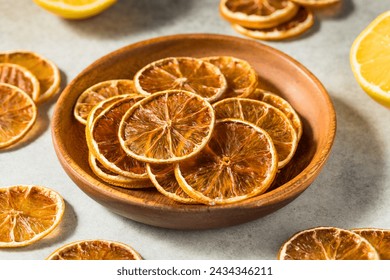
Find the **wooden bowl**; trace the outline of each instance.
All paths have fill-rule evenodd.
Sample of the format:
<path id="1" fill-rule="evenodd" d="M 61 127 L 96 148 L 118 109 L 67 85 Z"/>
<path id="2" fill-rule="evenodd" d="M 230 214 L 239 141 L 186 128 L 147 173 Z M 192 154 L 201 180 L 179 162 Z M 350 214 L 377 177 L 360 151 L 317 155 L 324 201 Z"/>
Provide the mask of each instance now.
<path id="1" fill-rule="evenodd" d="M 331 100 L 323 86 L 314 75 L 298 62 L 281 52 L 256 41 L 227 36 L 210 34 L 183 34 L 156 38 L 129 45 L 102 57 L 84 70 L 65 88 L 57 102 L 52 122 L 52 135 L 55 149 L 61 164 L 66 172 L 79 188 L 92 198 L 112 211 L 126 217 L 139 222 L 160 227 L 178 229 L 200 229 L 224 227 L 242 223 L 253 220 L 273 212 L 289 203 L 304 191 L 313 181 L 319 173 L 328 157 L 335 136 L 336 120 L 335 113 Z M 217 55 L 228 55 L 247 60 L 258 72 L 262 86 L 279 94 L 289 101 L 299 114 L 303 123 L 303 135 L 293 160 L 281 171 L 270 190 L 266 193 L 242 202 L 223 206 L 185 205 L 177 203 L 165 197 L 153 189 L 131 190 L 114 187 L 98 179 L 93 173 L 88 165 L 86 144 L 83 125 L 79 124 L 73 116 L 73 107 L 79 95 L 87 88 L 99 82 L 111 79 L 132 78 L 139 69 L 152 61 L 171 56 L 181 56 L 204 57 Z"/>

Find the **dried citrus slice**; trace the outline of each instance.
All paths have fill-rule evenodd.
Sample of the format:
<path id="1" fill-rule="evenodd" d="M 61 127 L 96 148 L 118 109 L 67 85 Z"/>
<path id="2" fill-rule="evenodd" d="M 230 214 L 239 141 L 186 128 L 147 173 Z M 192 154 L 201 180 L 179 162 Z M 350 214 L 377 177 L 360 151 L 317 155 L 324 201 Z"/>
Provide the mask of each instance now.
<path id="1" fill-rule="evenodd" d="M 65 209 L 65 204 L 62 198 L 57 192 L 41 186 L 23 185 L 4 187 L 0 188 L 0 248 L 7 247 L 20 247 L 29 245 L 41 239 L 54 230 L 61 220 Z"/>
<path id="2" fill-rule="evenodd" d="M 108 8 L 112 5 L 116 3 L 116 0 L 60 0 L 62 1 L 54 0 L 33 0 L 36 4 L 50 12 L 67 19 L 83 19 L 91 17 L 98 14 L 102 12 Z"/>
<path id="3" fill-rule="evenodd" d="M 292 106 L 291 106 L 289 102 L 278 95 L 269 91 L 264 90 L 260 89 L 256 89 L 254 93 L 249 96 L 249 98 L 250 98 L 265 102 L 275 107 L 284 113 L 290 120 L 297 134 L 298 141 L 299 141 L 302 135 L 302 123 L 299 116 Z"/>
<path id="4" fill-rule="evenodd" d="M 216 119 L 234 118 L 244 120 L 254 124 L 265 130 L 271 137 L 277 151 L 279 160 L 278 167 L 281 168 L 285 166 L 291 159 L 295 153 L 298 143 L 297 135 L 291 122 L 283 112 L 271 105 L 261 101 L 243 98 L 229 98 L 220 101 L 214 104 Z"/>
<path id="5" fill-rule="evenodd" d="M 140 101 L 130 108 L 123 118 L 119 130 L 119 139 L 122 147 L 130 156 L 142 161 L 152 163 L 174 163 L 189 158 L 199 152 L 207 143 L 211 136 L 215 121 L 214 111 L 209 102 L 197 94 L 182 90 L 169 90 L 153 94 Z"/>
<path id="6" fill-rule="evenodd" d="M 357 81 L 366 93 L 377 102 L 389 108 L 390 108 L 390 40 L 389 36 L 390 32 L 390 10 L 380 15 L 363 30 L 355 40 L 352 45 L 350 52 L 350 59 L 351 67 Z"/>
<path id="7" fill-rule="evenodd" d="M 175 177 L 174 170 L 174 165 L 167 164 L 165 165 L 147 164 L 147 170 L 149 177 L 156 188 L 159 192 L 168 197 L 178 202 L 189 204 L 193 204 L 198 202 L 192 198 L 185 192 L 183 190 L 180 186 Z"/>
<path id="8" fill-rule="evenodd" d="M 96 240 L 87 240 L 77 241 L 63 246 L 59 248 L 50 255 L 46 260 L 142 260 L 141 255 L 131 247 L 129 245 L 114 241 L 102 240 L 98 239 Z"/>
<path id="9" fill-rule="evenodd" d="M 150 63 L 136 73 L 134 77 L 135 87 L 141 94 L 148 95 L 161 91 L 168 90 L 184 90 L 196 93 L 200 95 L 209 101 L 214 101 L 220 97 L 225 91 L 227 87 L 227 83 L 225 78 L 218 67 L 211 64 L 200 59 L 188 57 L 169 57 Z"/>
<path id="10" fill-rule="evenodd" d="M 127 155 L 121 147 L 118 137 L 118 131 L 120 124 L 122 118 L 132 105 L 143 98 L 143 96 L 136 94 L 130 94 L 117 101 L 101 112 L 92 122 L 88 121 L 91 125 L 86 126 L 86 138 L 88 147 L 90 151 L 104 167 L 113 172 L 121 175 L 135 179 L 147 179 L 148 177 L 146 170 L 145 163 L 139 161 Z"/>
<path id="11" fill-rule="evenodd" d="M 5 63 L 10 63 L 17 64 L 24 67 L 28 70 L 38 79 L 40 86 L 40 94 L 37 102 L 41 103 L 47 100 L 59 91 L 61 78 L 60 77 L 60 72 L 56 65 L 51 61 L 47 59 L 36 53 L 28 51 L 10 51 L 8 52 L 0 52 L 0 62 Z"/>
<path id="12" fill-rule="evenodd" d="M 278 255 L 278 259 L 283 260 L 375 260 L 379 259 L 378 254 L 373 246 L 365 239 L 359 235 L 351 231 L 333 227 L 319 227 L 299 232 L 286 241 L 281 248 Z"/>
<path id="13" fill-rule="evenodd" d="M 262 129 L 248 122 L 231 119 L 226 119 L 221 121 L 217 121 L 212 137 L 206 147 L 198 154 L 194 158 L 181 162 L 175 166 L 175 175 L 177 180 L 183 190 L 189 195 L 200 202 L 211 205 L 218 204 L 226 204 L 241 201 L 254 196 L 265 192 L 271 184 L 277 172 L 277 154 L 271 139 L 269 135 Z"/>
<path id="14" fill-rule="evenodd" d="M 360 228 L 358 229 L 353 229 L 352 231 L 358 234 L 367 240 L 375 248 L 378 253 L 381 260 L 390 260 L 390 230 L 371 228 Z"/>
<path id="15" fill-rule="evenodd" d="M 297 4 L 310 7 L 315 7 L 313 8 L 320 7 L 326 7 L 333 4 L 340 3 L 341 0 L 290 0 L 293 2 Z"/>
<path id="16" fill-rule="evenodd" d="M 78 98 L 74 107 L 74 116 L 80 123 L 85 124 L 89 114 L 93 107 L 102 101 L 111 97 L 125 94 L 136 93 L 133 81 L 131 80 L 124 79 L 120 80 L 110 80 L 101 82 L 90 87 L 83 92 Z"/>
<path id="17" fill-rule="evenodd" d="M 92 153 L 89 153 L 89 164 L 94 174 L 102 180 L 112 185 L 125 188 L 130 188 L 128 189 L 151 187 L 152 183 L 148 180 L 139 180 L 124 176 L 113 172 L 105 168 L 96 158 Z"/>
<path id="18" fill-rule="evenodd" d="M 0 149 L 10 146 L 18 141 L 27 134 L 35 122 L 37 115 L 37 109 L 35 103 L 29 95 L 20 89 L 14 86 L 8 84 L 0 83 Z"/>
<path id="19" fill-rule="evenodd" d="M 307 8 L 301 6 L 295 16 L 288 21 L 280 24 L 273 27 L 260 29 L 243 27 L 243 26 L 237 24 L 233 24 L 232 27 L 238 32 L 246 36 L 257 39 L 266 40 L 280 40 L 295 37 L 307 31 L 314 23 L 314 16 L 312 12 Z"/>
<path id="20" fill-rule="evenodd" d="M 216 57 L 209 57 L 202 59 L 216 66 L 220 69 L 222 73 L 225 77 L 227 82 L 227 88 L 224 94 L 223 93 L 223 98 L 230 97 L 245 97 L 252 93 L 256 89 L 258 82 L 257 74 L 256 72 L 247 61 L 233 57 L 227 56 L 218 56 Z"/>
<path id="21" fill-rule="evenodd" d="M 29 71 L 27 69 L 16 64 L 6 63 L 0 63 L 0 82 L 10 84 L 15 86 L 19 88 L 28 94 L 35 101 L 37 101 L 40 93 L 40 88 L 39 83 L 35 76 Z"/>
<path id="22" fill-rule="evenodd" d="M 269 28 L 291 19 L 298 11 L 298 6 L 291 1 L 283 0 L 221 0 L 219 6 L 220 14 L 229 22 L 250 28 Z"/>

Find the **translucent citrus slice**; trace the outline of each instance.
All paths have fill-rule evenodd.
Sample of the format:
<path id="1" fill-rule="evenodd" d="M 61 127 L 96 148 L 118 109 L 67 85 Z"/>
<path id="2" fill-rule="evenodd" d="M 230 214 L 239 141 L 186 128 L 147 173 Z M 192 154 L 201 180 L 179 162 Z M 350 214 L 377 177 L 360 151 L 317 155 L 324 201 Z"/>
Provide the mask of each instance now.
<path id="1" fill-rule="evenodd" d="M 183 190 L 180 186 L 175 177 L 174 170 L 174 165 L 167 164 L 165 165 L 147 164 L 147 171 L 150 179 L 159 192 L 168 197 L 178 202 L 189 204 L 193 204 L 198 202 L 192 198 L 185 192 Z"/>
<path id="2" fill-rule="evenodd" d="M 37 103 L 41 103 L 47 100 L 59 91 L 61 78 L 60 77 L 60 72 L 56 65 L 51 61 L 47 59 L 36 53 L 28 51 L 11 51 L 9 52 L 0 52 L 0 62 L 5 63 L 10 63 L 17 64 L 24 67 L 28 70 L 38 79 L 40 86 L 40 94 Z"/>
<path id="3" fill-rule="evenodd" d="M 318 227 L 299 232 L 286 241 L 281 248 L 278 255 L 278 259 L 283 260 L 375 260 L 379 259 L 378 254 L 373 246 L 364 238 L 354 232 L 333 227 Z"/>
<path id="4" fill-rule="evenodd" d="M 67 19 L 83 19 L 91 17 L 96 15 L 102 12 L 107 9 L 117 1 L 115 0 L 60 0 L 33 0 L 36 4 L 50 12 Z"/>
<path id="5" fill-rule="evenodd" d="M 191 157 L 198 153 L 207 143 L 211 136 L 215 121 L 214 111 L 210 103 L 199 95 L 183 90 L 169 90 L 154 94 L 140 101 L 130 108 L 123 118 L 119 130 L 119 139 L 122 147 L 130 156 L 142 161 L 152 163 L 174 163 Z"/>
<path id="6" fill-rule="evenodd" d="M 27 69 L 16 64 L 6 63 L 0 63 L 0 82 L 10 84 L 15 86 L 19 88 L 28 94 L 35 101 L 37 101 L 40 93 L 40 88 L 39 83 L 35 76 L 29 71 Z"/>
<path id="7" fill-rule="evenodd" d="M 341 0 L 290 0 L 293 2 L 297 4 L 309 7 L 315 7 L 313 8 L 320 7 L 327 7 L 327 6 L 336 4 L 341 2 Z"/>
<path id="8" fill-rule="evenodd" d="M 225 78 L 218 67 L 199 59 L 187 57 L 169 57 L 150 63 L 140 70 L 134 77 L 135 87 L 141 94 L 148 95 L 161 91 L 168 90 L 184 90 L 196 93 L 200 95 L 211 102 L 219 98 L 225 91 L 227 87 L 227 83 Z"/>
<path id="9" fill-rule="evenodd" d="M 390 230 L 371 228 L 361 228 L 359 229 L 353 229 L 352 231 L 358 234 L 367 240 L 375 248 L 378 253 L 381 260 L 390 260 Z"/>
<path id="10" fill-rule="evenodd" d="M 85 125 L 89 114 L 93 107 L 102 101 L 111 97 L 119 95 L 127 94 L 136 93 L 133 81 L 124 79 L 122 80 L 110 80 L 101 82 L 92 86 L 84 91 L 78 98 L 74 107 L 74 115 L 77 120 L 81 123 Z"/>
<path id="11" fill-rule="evenodd" d="M 113 172 L 105 168 L 96 158 L 92 153 L 89 153 L 89 164 L 94 174 L 102 180 L 112 185 L 120 187 L 127 188 L 131 189 L 138 188 L 152 187 L 152 183 L 148 180 L 139 180 L 124 176 Z"/>
<path id="12" fill-rule="evenodd" d="M 220 69 L 222 73 L 225 77 L 227 82 L 227 88 L 224 94 L 223 93 L 223 98 L 230 97 L 245 97 L 252 93 L 256 89 L 258 82 L 257 74 L 256 72 L 247 61 L 232 57 L 228 56 L 219 56 L 217 57 L 209 57 L 202 59 L 216 66 Z"/>
<path id="13" fill-rule="evenodd" d="M 243 35 L 256 39 L 265 40 L 281 40 L 298 36 L 310 29 L 314 23 L 314 16 L 312 12 L 307 8 L 301 6 L 296 14 L 288 21 L 280 24 L 273 27 L 260 29 L 243 27 L 243 26 L 236 24 L 231 25 L 235 30 Z"/>
<path id="14" fill-rule="evenodd" d="M 236 24 L 250 28 L 269 28 L 291 19 L 298 11 L 298 6 L 291 1 L 283 0 L 221 0 L 220 3 L 219 8 L 221 16 L 230 22 Z"/>
<path id="15" fill-rule="evenodd" d="M 390 108 L 390 36 L 390 11 L 387 11 L 379 16 L 364 29 L 355 40 L 352 45 L 350 52 L 350 61 L 353 72 L 357 81 L 366 93 L 377 102 L 389 108 Z"/>
<path id="16" fill-rule="evenodd" d="M 269 135 L 262 129 L 252 124 L 238 120 L 226 119 L 221 121 L 217 121 L 212 137 L 206 147 L 198 154 L 194 158 L 181 162 L 175 166 L 175 175 L 177 180 L 183 190 L 190 196 L 200 202 L 211 205 L 218 204 L 226 204 L 241 201 L 265 192 L 271 184 L 277 172 L 277 154 L 271 139 Z"/>
<path id="17" fill-rule="evenodd" d="M 18 141 L 27 134 L 35 122 L 37 115 L 37 109 L 35 103 L 29 95 L 17 87 L 7 84 L 0 83 L 0 149 L 10 146 Z"/>
<path id="18" fill-rule="evenodd" d="M 263 129 L 270 135 L 277 151 L 279 160 L 278 167 L 281 168 L 285 166 L 291 159 L 295 153 L 298 143 L 297 135 L 291 121 L 278 109 L 271 105 L 261 101 L 242 98 L 229 98 L 220 101 L 214 104 L 216 119 L 234 118 L 244 120 L 254 124 Z"/>
<path id="19" fill-rule="evenodd" d="M 101 240 L 87 240 L 77 241 L 63 246 L 59 248 L 50 255 L 46 260 L 142 260 L 141 255 L 130 246 L 116 241 Z"/>
<path id="20" fill-rule="evenodd" d="M 65 204 L 62 198 L 57 192 L 41 186 L 20 185 L 0 188 L 0 248 L 7 247 L 20 247 L 29 245 L 41 239 L 54 230 L 61 220 L 65 209 Z"/>
<path id="21" fill-rule="evenodd" d="M 289 102 L 278 95 L 269 91 L 267 91 L 260 89 L 256 89 L 254 93 L 249 96 L 249 98 L 250 98 L 265 102 L 275 107 L 284 113 L 290 120 L 297 134 L 298 141 L 299 141 L 302 135 L 302 123 L 298 114 L 290 104 Z"/>
<path id="22" fill-rule="evenodd" d="M 135 103 L 143 98 L 143 96 L 136 94 L 131 94 L 112 104 L 97 116 L 96 116 L 94 121 L 90 122 L 92 126 L 86 126 L 86 138 L 88 147 L 90 151 L 104 167 L 117 174 L 136 179 L 148 178 L 146 171 L 145 163 L 141 162 L 126 154 L 119 142 L 118 135 L 118 131 L 122 117 Z"/>

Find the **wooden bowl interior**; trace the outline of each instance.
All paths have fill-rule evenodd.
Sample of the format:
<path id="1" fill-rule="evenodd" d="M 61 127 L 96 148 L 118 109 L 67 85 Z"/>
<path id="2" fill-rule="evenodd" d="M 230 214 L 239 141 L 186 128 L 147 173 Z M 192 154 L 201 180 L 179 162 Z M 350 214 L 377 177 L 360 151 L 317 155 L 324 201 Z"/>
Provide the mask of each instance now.
<path id="1" fill-rule="evenodd" d="M 127 212 L 126 205 L 130 203 L 139 207 L 146 207 L 182 211 L 199 211 L 205 213 L 209 211 L 215 211 L 219 208 L 233 208 L 238 207 L 281 204 L 277 207 L 271 207 L 272 211 L 286 204 L 308 187 L 320 170 L 327 157 L 334 138 L 335 122 L 334 111 L 328 95 L 316 78 L 302 66 L 291 58 L 276 50 L 253 41 L 218 35 L 182 35 L 147 41 L 123 48 L 100 59 L 87 68 L 73 80 L 63 92 L 56 107 L 53 122 L 53 139 L 57 154 L 65 170 L 76 183 L 92 197 L 112 210 L 125 216 L 132 217 Z M 84 126 L 78 123 L 73 116 L 73 107 L 79 95 L 87 88 L 104 80 L 125 78 L 132 79 L 135 73 L 142 67 L 155 60 L 171 56 L 182 56 L 203 57 L 216 55 L 228 55 L 247 60 L 256 70 L 259 76 L 262 87 L 274 91 L 289 101 L 299 114 L 303 123 L 303 134 L 296 153 L 292 160 L 279 174 L 272 187 L 267 193 L 243 202 L 232 205 L 211 207 L 203 205 L 182 205 L 174 202 L 152 189 L 136 190 L 128 190 L 111 186 L 98 179 L 91 170 L 88 164 L 88 150 L 86 144 L 84 132 Z M 148 215 L 154 215 L 153 208 L 145 211 L 145 219 L 149 219 Z"/>

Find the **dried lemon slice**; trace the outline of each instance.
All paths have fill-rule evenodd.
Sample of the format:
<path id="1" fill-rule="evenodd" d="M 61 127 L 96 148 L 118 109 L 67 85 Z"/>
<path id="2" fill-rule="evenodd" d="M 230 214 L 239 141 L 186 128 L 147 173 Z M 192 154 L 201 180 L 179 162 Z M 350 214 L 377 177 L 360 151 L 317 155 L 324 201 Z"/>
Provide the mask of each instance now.
<path id="1" fill-rule="evenodd" d="M 61 82 L 60 72 L 56 65 L 51 61 L 36 53 L 28 51 L 11 51 L 7 52 L 0 52 L 0 63 L 10 63 L 17 64 L 23 67 L 30 71 L 38 80 L 40 85 L 40 94 L 37 103 L 41 103 L 47 100 L 51 97 L 56 93 L 57 93 L 60 87 L 60 80 Z"/>
<path id="2" fill-rule="evenodd" d="M 118 130 L 123 116 L 135 103 L 143 98 L 143 96 L 136 94 L 130 94 L 112 104 L 98 115 L 92 122 L 88 120 L 87 123 L 92 125 L 86 126 L 86 138 L 88 147 L 90 151 L 104 167 L 113 172 L 121 175 L 135 179 L 147 179 L 148 177 L 146 171 L 145 163 L 139 161 L 127 155 L 121 146 L 118 137 Z"/>
<path id="3" fill-rule="evenodd" d="M 124 176 L 113 172 L 105 168 L 96 158 L 92 153 L 89 153 L 89 164 L 94 174 L 102 180 L 112 185 L 120 187 L 127 188 L 131 189 L 138 188 L 152 187 L 152 183 L 148 180 L 139 180 Z"/>
<path id="4" fill-rule="evenodd" d="M 188 195 L 202 203 L 211 205 L 232 203 L 241 201 L 265 192 L 271 184 L 277 172 L 277 153 L 270 137 L 264 130 L 252 124 L 238 120 L 232 119 L 226 119 L 221 121 L 217 121 L 212 137 L 206 147 L 198 154 L 193 158 L 183 161 L 176 165 L 175 170 L 175 175 L 177 180 L 181 187 Z"/>
<path id="5" fill-rule="evenodd" d="M 232 27 L 238 32 L 244 35 L 255 39 L 268 40 L 279 40 L 296 37 L 309 30 L 314 23 L 314 16 L 312 12 L 308 9 L 302 6 L 296 14 L 288 21 L 280 24 L 273 27 L 260 29 L 252 28 L 248 28 L 237 24 L 233 24 Z"/>
<path id="6" fill-rule="evenodd" d="M 40 92 L 40 86 L 38 81 L 36 77 L 29 71 L 25 68 L 16 64 L 6 63 L 0 63 L 0 82 L 10 84 L 15 86 L 19 88 L 28 94 L 35 102 L 38 101 L 39 96 Z"/>
<path id="7" fill-rule="evenodd" d="M 318 7 L 326 7 L 330 5 L 333 5 L 337 3 L 340 3 L 341 0 L 290 0 L 293 2 L 297 4 L 309 7 L 317 8 Z"/>
<path id="8" fill-rule="evenodd" d="M 159 192 L 168 197 L 178 202 L 189 204 L 193 204 L 198 202 L 192 198 L 185 192 L 183 190 L 180 186 L 175 177 L 174 170 L 174 165 L 165 164 L 165 165 L 147 164 L 147 170 L 149 177 L 156 188 Z"/>
<path id="9" fill-rule="evenodd" d="M 170 90 L 184 90 L 196 93 L 200 95 L 210 102 L 217 100 L 225 91 L 227 87 L 227 83 L 225 78 L 218 67 L 200 59 L 188 57 L 169 57 L 150 63 L 136 73 L 134 77 L 135 87 L 141 94 L 148 95 L 161 91 Z"/>
<path id="10" fill-rule="evenodd" d="M 252 93 L 256 88 L 258 84 L 258 80 L 256 72 L 247 61 L 233 57 L 227 56 L 217 56 L 215 57 L 209 57 L 202 59 L 216 66 L 220 69 L 222 73 L 225 77 L 227 82 L 227 88 L 222 98 L 233 97 L 246 97 Z"/>
<path id="11" fill-rule="evenodd" d="M 219 101 L 213 105 L 217 119 L 233 118 L 247 121 L 265 130 L 271 137 L 277 151 L 279 160 L 278 167 L 283 168 L 292 158 L 298 146 L 298 139 L 294 128 L 291 122 L 283 112 L 271 105 L 261 101 L 242 98 L 230 98 Z"/>
<path id="12" fill-rule="evenodd" d="M 76 119 L 81 123 L 85 125 L 89 114 L 93 107 L 102 101 L 111 97 L 119 95 L 127 94 L 136 93 L 133 81 L 125 79 L 119 80 L 110 80 L 101 82 L 90 87 L 83 92 L 78 98 L 74 107 L 74 111 L 73 113 Z"/>
<path id="13" fill-rule="evenodd" d="M 215 117 L 213 108 L 206 100 L 199 95 L 183 90 L 168 90 L 151 95 L 133 105 L 123 118 L 120 125 L 119 132 L 119 136 L 120 144 L 127 154 L 141 161 L 152 163 L 174 163 L 191 157 L 198 153 L 207 143 L 211 136 L 214 127 Z"/>
<path id="14" fill-rule="evenodd" d="M 279 252 L 278 257 L 279 260 L 378 260 L 379 258 L 378 254 L 374 247 L 364 238 L 354 232 L 334 227 L 318 227 L 299 232 L 290 238 L 284 243 Z"/>
<path id="15" fill-rule="evenodd" d="M 291 1 L 283 0 L 221 0 L 219 7 L 220 13 L 228 22 L 249 28 L 269 28 L 291 19 L 298 11 L 298 6 Z"/>
<path id="16" fill-rule="evenodd" d="M 373 228 L 361 228 L 357 229 L 352 229 L 352 231 L 358 234 L 367 240 L 375 248 L 378 253 L 381 260 L 390 260 L 390 230 L 381 229 Z"/>
<path id="17" fill-rule="evenodd" d="M 302 123 L 298 114 L 294 109 L 289 102 L 278 95 L 269 91 L 264 90 L 260 89 L 256 89 L 254 93 L 249 96 L 249 98 L 265 102 L 275 107 L 284 113 L 290 120 L 297 134 L 298 141 L 300 140 L 303 131 L 302 127 Z"/>
<path id="18" fill-rule="evenodd" d="M 8 84 L 0 83 L 0 149 L 10 146 L 18 141 L 28 133 L 35 122 L 37 115 L 37 109 L 35 103 L 29 95 L 20 89 L 14 86 Z"/>
<path id="19" fill-rule="evenodd" d="M 47 260 L 142 260 L 141 255 L 131 247 L 126 244 L 114 241 L 102 240 L 99 239 L 95 240 L 87 240 L 77 241 L 63 246 L 54 251 L 51 255 L 47 257 Z"/>
<path id="20" fill-rule="evenodd" d="M 41 186 L 19 185 L 0 188 L 0 248 L 7 247 L 20 247 L 29 245 L 41 239 L 54 230 L 61 220 L 65 209 L 65 204 L 62 198 L 57 192 Z"/>

